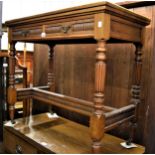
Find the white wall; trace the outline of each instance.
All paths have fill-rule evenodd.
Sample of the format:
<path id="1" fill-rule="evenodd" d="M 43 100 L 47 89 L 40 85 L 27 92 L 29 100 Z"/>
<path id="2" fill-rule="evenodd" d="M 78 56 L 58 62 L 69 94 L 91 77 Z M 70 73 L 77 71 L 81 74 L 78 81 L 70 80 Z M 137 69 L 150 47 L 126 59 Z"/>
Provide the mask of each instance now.
<path id="1" fill-rule="evenodd" d="M 26 16 L 34 15 L 35 14 L 47 12 L 64 8 L 76 6 L 85 4 L 89 3 L 98 2 L 104 1 L 102 0 L 2 0 L 3 2 L 3 22 L 5 22 L 7 20 L 18 18 Z M 114 3 L 117 2 L 122 1 L 124 0 L 107 0 Z"/>
<path id="2" fill-rule="evenodd" d="M 25 16 L 29 16 L 41 13 L 57 10 L 69 7 L 77 6 L 90 3 L 99 2 L 104 1 L 102 0 L 2 0 L 3 2 L 3 6 L 2 21 L 3 23 L 8 20 L 25 17 Z M 7 49 L 8 46 L 7 41 L 7 35 L 6 35 L 2 37 L 2 49 Z M 24 49 L 23 48 L 23 44 L 19 44 L 17 49 L 20 50 Z M 32 50 L 33 52 L 33 45 L 28 44 L 28 50 Z M 122 1 L 124 0 L 106 0 L 112 2 L 114 2 L 113 3 Z"/>

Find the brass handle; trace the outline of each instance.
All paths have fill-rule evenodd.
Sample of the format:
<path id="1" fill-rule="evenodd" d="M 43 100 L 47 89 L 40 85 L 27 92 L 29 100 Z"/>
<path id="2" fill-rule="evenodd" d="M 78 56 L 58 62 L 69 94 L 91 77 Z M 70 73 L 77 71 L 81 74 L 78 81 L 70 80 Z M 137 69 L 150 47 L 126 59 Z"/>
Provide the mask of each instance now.
<path id="1" fill-rule="evenodd" d="M 20 145 L 16 145 L 16 149 L 15 153 L 18 154 L 22 154 L 23 153 L 22 148 Z"/>
<path id="2" fill-rule="evenodd" d="M 67 33 L 71 27 L 72 26 L 62 26 L 61 29 L 63 33 Z"/>
<path id="3" fill-rule="evenodd" d="M 22 36 L 26 37 L 28 35 L 29 31 L 30 30 L 26 30 L 21 32 Z"/>

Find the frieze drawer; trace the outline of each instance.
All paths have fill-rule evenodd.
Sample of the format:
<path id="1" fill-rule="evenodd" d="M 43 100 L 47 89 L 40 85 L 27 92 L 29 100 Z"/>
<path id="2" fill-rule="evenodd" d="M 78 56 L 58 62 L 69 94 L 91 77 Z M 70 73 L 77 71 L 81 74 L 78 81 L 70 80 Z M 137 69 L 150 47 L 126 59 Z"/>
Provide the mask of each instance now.
<path id="1" fill-rule="evenodd" d="M 94 26 L 94 20 L 92 19 L 84 19 L 86 20 L 82 20 L 67 22 L 61 22 L 56 24 L 52 23 L 46 23 L 40 26 L 34 27 L 29 25 L 26 27 L 13 29 L 13 39 L 16 40 L 29 40 L 34 39 L 32 40 L 49 39 L 59 39 L 61 36 L 61 40 L 63 36 L 63 38 L 80 38 L 86 35 L 91 36 L 93 36 Z"/>
<path id="2" fill-rule="evenodd" d="M 28 38 L 34 39 L 32 38 L 36 39 L 34 38 L 39 38 L 42 31 L 42 29 L 40 25 L 39 27 L 25 28 L 21 28 L 13 30 L 13 37 L 16 39 L 20 39 L 18 38 L 23 39 L 30 39 Z"/>

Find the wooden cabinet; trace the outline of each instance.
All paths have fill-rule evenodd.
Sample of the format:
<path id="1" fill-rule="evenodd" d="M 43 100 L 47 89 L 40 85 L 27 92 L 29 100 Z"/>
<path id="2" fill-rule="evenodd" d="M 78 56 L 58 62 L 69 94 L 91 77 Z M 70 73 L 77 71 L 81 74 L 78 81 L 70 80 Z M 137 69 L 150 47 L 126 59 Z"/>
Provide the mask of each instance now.
<path id="1" fill-rule="evenodd" d="M 150 20 L 142 16 L 136 14 L 116 5 L 107 2 L 103 2 L 63 10 L 52 12 L 45 14 L 9 21 L 5 23 L 9 28 L 9 41 L 11 46 L 10 59 L 10 75 L 8 93 L 8 99 L 10 110 L 10 117 L 13 124 L 14 122 L 14 105 L 17 100 L 32 98 L 60 108 L 64 109 L 89 117 L 90 121 L 90 134 L 93 142 L 92 145 L 92 149 L 93 153 L 100 153 L 103 148 L 101 142 L 105 132 L 110 130 L 123 123 L 131 120 L 133 124 L 130 138 L 128 144 L 130 143 L 133 138 L 134 127 L 136 126 L 137 116 L 137 110 L 138 106 L 141 102 L 140 95 L 140 84 L 141 76 L 142 58 L 143 30 L 150 22 Z M 55 52 L 54 48 L 56 44 L 65 44 L 74 43 L 97 43 L 96 52 L 94 57 L 95 61 L 94 88 L 93 102 L 87 101 L 62 94 L 55 93 L 55 73 L 54 60 Z M 131 98 L 128 105 L 120 108 L 105 106 L 105 88 L 107 53 L 107 44 L 110 43 L 133 43 L 135 47 L 135 61 L 132 86 L 131 90 L 132 92 Z M 14 74 L 15 70 L 14 67 L 15 45 L 17 41 L 25 41 L 46 44 L 49 46 L 49 60 L 48 79 L 47 86 L 37 88 L 17 89 L 14 86 Z"/>
<path id="2" fill-rule="evenodd" d="M 32 116 L 28 118 L 16 119 L 16 123 L 14 127 L 9 125 L 9 122 L 5 124 L 4 133 L 4 142 L 5 150 L 9 153 L 16 153 L 33 154 L 42 153 L 42 154 L 46 153 L 50 154 L 52 153 L 77 154 L 86 153 L 90 153 L 91 147 L 91 140 L 88 131 L 88 127 L 79 124 L 60 117 L 55 118 L 49 113 L 43 113 L 38 115 Z M 110 154 L 119 153 L 127 154 L 129 153 L 134 154 L 139 153 L 143 154 L 145 150 L 143 146 L 137 145 L 137 148 L 127 149 L 124 148 L 119 144 L 125 140 L 106 134 L 105 133 L 105 137 L 102 141 L 102 144 L 106 147 L 102 151 L 102 153 L 112 153 Z M 83 138 L 83 134 L 84 136 L 86 138 Z"/>
<path id="3" fill-rule="evenodd" d="M 4 139 L 5 151 L 9 153 L 18 154 L 37 154 L 37 149 L 35 148 L 30 144 L 23 139 L 19 137 L 15 134 L 12 133 L 7 130 L 4 130 L 4 137 L 5 137 Z"/>

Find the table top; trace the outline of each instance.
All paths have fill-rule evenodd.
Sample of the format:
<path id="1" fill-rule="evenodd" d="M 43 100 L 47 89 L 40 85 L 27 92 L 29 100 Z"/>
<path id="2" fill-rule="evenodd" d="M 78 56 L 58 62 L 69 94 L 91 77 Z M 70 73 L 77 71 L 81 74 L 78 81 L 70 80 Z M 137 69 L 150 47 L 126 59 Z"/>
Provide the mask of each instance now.
<path id="1" fill-rule="evenodd" d="M 56 115 L 52 115 L 49 113 L 45 113 L 33 116 L 32 116 L 25 118 L 16 119 L 16 123 L 13 127 L 9 121 L 5 125 L 5 129 L 9 130 L 15 134 L 19 136 L 25 140 L 29 143 L 38 147 L 48 153 L 54 152 L 55 153 L 66 153 L 64 154 L 73 153 L 91 153 L 91 140 L 89 134 L 89 128 L 80 124 L 71 121 Z M 124 140 L 108 134 L 105 134 L 105 135 L 102 141 L 102 146 L 103 144 L 102 151 L 104 153 L 117 153 L 130 154 L 128 153 L 135 154 L 140 153 L 140 154 L 144 153 L 144 149 L 145 150 L 143 146 L 137 145 L 138 147 L 137 148 L 127 149 L 124 148 L 119 144 L 124 141 Z"/>
<path id="2" fill-rule="evenodd" d="M 64 19 L 66 18 L 78 16 L 80 15 L 80 16 L 92 14 L 101 13 L 105 13 L 109 14 L 123 18 L 130 20 L 128 21 L 133 21 L 136 23 L 138 23 L 144 26 L 148 25 L 150 21 L 149 19 L 135 13 L 130 11 L 127 9 L 115 4 L 108 2 L 105 1 L 105 2 L 92 3 L 90 4 L 74 7 L 69 8 L 65 9 L 57 10 L 59 11 L 54 11 L 37 15 L 26 17 L 8 21 L 6 23 L 7 26 L 13 26 L 27 24 L 27 23 L 31 24 L 39 22 L 39 23 L 41 22 L 54 20 L 58 20 L 64 18 Z"/>
<path id="3" fill-rule="evenodd" d="M 93 43 L 97 40 L 102 40 L 100 39 L 108 40 L 108 42 L 120 42 L 118 43 L 125 42 L 136 42 L 142 43 L 143 39 L 143 35 L 142 30 L 145 26 L 149 25 L 150 21 L 148 18 L 144 17 L 115 4 L 107 2 L 101 2 L 97 3 L 93 3 L 76 7 L 69 8 L 51 12 L 41 14 L 27 17 L 8 21 L 5 23 L 8 28 L 9 35 L 8 39 L 10 44 L 15 43 L 19 41 L 36 43 L 51 44 L 57 44 L 80 43 Z"/>

